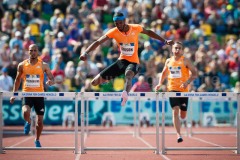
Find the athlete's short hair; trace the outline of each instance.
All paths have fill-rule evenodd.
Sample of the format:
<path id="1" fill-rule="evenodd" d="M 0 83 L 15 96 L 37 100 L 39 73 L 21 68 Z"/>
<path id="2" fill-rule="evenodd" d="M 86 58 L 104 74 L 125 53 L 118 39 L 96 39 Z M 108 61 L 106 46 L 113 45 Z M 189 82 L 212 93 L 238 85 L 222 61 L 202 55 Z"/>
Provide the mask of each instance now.
<path id="1" fill-rule="evenodd" d="M 124 14 L 120 12 L 116 12 L 113 17 L 113 21 L 125 20 L 125 18 Z"/>

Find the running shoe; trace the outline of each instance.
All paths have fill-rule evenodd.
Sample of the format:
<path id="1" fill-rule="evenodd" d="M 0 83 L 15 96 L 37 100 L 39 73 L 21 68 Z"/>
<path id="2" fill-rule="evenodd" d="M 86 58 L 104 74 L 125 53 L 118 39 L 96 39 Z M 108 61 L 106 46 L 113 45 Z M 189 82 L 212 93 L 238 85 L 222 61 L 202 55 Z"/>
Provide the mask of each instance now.
<path id="1" fill-rule="evenodd" d="M 24 129 L 24 134 L 27 135 L 29 134 L 30 130 L 31 124 L 27 122 L 25 122 Z"/>
<path id="2" fill-rule="evenodd" d="M 183 142 L 182 136 L 181 138 L 180 136 L 177 140 L 178 144 L 179 143 Z"/>
<path id="3" fill-rule="evenodd" d="M 121 106 L 125 106 L 125 104 L 128 99 L 128 95 L 126 91 L 124 91 L 122 92 L 121 101 Z"/>
<path id="4" fill-rule="evenodd" d="M 41 144 L 39 140 L 35 140 L 35 147 L 41 147 Z"/>

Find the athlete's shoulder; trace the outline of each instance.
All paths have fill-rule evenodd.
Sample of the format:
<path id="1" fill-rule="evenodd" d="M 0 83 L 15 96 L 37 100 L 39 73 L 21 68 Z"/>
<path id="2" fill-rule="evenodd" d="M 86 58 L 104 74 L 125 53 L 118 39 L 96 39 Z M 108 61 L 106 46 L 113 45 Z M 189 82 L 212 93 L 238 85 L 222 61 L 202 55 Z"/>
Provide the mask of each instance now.
<path id="1" fill-rule="evenodd" d="M 26 59 L 19 63 L 19 67 L 21 65 L 22 66 L 27 64 L 28 63 L 28 59 Z"/>
<path id="2" fill-rule="evenodd" d="M 117 32 L 118 28 L 117 30 L 117 27 L 115 27 L 110 29 L 109 29 L 106 34 L 106 35 L 113 32 Z"/>
<path id="3" fill-rule="evenodd" d="M 129 25 L 132 29 L 132 30 L 136 31 L 141 32 L 143 31 L 143 27 L 139 24 L 129 24 Z"/>

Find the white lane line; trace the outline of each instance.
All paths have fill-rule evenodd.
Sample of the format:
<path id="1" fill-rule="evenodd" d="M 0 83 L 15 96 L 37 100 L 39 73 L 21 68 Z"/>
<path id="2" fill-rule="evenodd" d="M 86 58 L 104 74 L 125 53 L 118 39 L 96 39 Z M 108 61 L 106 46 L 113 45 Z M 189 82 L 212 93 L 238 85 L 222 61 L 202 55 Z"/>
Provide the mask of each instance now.
<path id="1" fill-rule="evenodd" d="M 137 138 L 140 140 L 149 147 L 152 148 L 154 147 L 151 145 L 146 141 L 142 138 L 140 137 Z M 165 159 L 163 160 L 172 160 L 166 156 L 162 154 L 159 155 L 161 156 Z"/>
<path id="2" fill-rule="evenodd" d="M 224 147 L 215 143 L 214 143 L 207 141 L 204 140 L 200 138 L 192 137 L 191 138 L 205 143 L 215 146 L 217 146 L 223 148 L 224 148 Z"/>
<path id="3" fill-rule="evenodd" d="M 22 141 L 19 142 L 15 144 L 10 146 L 10 147 L 14 147 L 19 145 L 20 144 L 29 140 L 33 138 L 33 136 L 31 136 L 27 138 L 22 140 Z"/>
<path id="4" fill-rule="evenodd" d="M 136 137 L 140 140 L 150 148 L 154 148 L 154 147 L 142 138 L 138 136 Z M 165 160 L 172 160 L 166 156 L 162 154 L 159 155 Z M 131 133 L 132 133 L 132 130 L 131 132 L 129 128 L 126 128 L 127 131 Z"/>

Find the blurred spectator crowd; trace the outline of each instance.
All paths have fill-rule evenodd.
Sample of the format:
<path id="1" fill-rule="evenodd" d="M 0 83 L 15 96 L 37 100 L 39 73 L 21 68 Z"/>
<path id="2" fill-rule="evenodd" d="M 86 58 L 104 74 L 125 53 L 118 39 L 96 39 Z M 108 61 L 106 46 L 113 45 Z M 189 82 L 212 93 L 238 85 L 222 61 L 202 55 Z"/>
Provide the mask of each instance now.
<path id="1" fill-rule="evenodd" d="M 79 61 L 79 55 L 95 40 L 101 36 L 114 26 L 112 19 L 114 12 L 123 12 L 127 18 L 127 23 L 135 23 L 140 24 L 144 27 L 152 30 L 163 37 L 177 41 L 181 41 L 184 45 L 184 56 L 192 60 L 193 64 L 197 67 L 199 76 L 191 85 L 191 91 L 214 92 L 228 91 L 231 92 L 240 92 L 240 2 L 237 0 L 125 0 L 0 0 L 0 57 L 0 67 L 2 71 L 0 78 L 0 90 L 4 90 L 11 91 L 13 82 L 16 76 L 18 63 L 28 58 L 28 45 L 35 43 L 39 46 L 39 55 L 42 60 L 48 63 L 57 83 L 51 87 L 46 86 L 45 91 L 122 91 L 124 86 L 124 77 L 118 77 L 108 83 L 96 87 L 90 86 L 91 79 L 103 69 L 115 61 L 119 55 L 119 50 L 115 41 L 108 41 L 91 53 L 87 62 Z M 144 35 L 140 35 L 139 40 L 139 55 L 141 62 L 141 72 L 133 79 L 134 89 L 131 91 L 152 91 L 155 86 L 158 82 L 158 78 L 163 68 L 165 62 L 171 55 L 171 47 L 166 46 L 159 41 L 150 38 Z M 161 91 L 166 91 L 166 86 L 162 86 Z M 11 87 L 5 87 L 6 83 Z"/>

